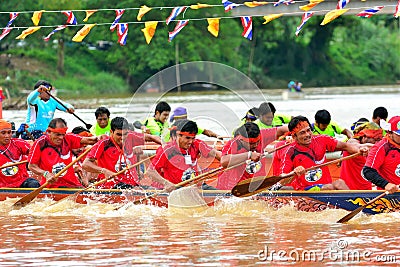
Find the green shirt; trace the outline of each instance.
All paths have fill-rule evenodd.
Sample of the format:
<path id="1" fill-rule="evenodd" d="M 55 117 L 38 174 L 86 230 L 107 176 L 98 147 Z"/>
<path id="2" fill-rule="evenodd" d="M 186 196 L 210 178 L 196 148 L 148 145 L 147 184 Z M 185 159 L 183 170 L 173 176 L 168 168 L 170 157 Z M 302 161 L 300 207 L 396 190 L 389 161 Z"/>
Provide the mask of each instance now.
<path id="1" fill-rule="evenodd" d="M 340 134 L 342 133 L 344 129 L 339 126 L 336 122 L 331 121 L 331 122 L 323 132 L 321 129 L 319 129 L 314 123 L 313 128 L 314 126 L 313 133 L 315 135 L 322 134 L 330 136 L 335 137 L 335 132 L 336 134 Z"/>
<path id="2" fill-rule="evenodd" d="M 162 139 L 162 141 L 167 142 L 171 141 L 170 140 L 170 131 L 165 131 L 165 134 L 163 134 Z M 199 128 L 198 126 L 198 130 L 197 135 L 201 134 L 205 131 L 204 130 L 203 128 Z"/>
<path id="3" fill-rule="evenodd" d="M 256 123 L 259 127 L 260 129 L 264 129 L 276 127 L 282 126 L 283 124 L 287 124 L 290 122 L 291 118 L 292 117 L 287 115 L 281 114 L 277 114 L 275 113 L 272 121 L 272 125 L 267 125 L 262 122 L 258 119 L 255 121 L 253 122 Z"/>
<path id="4" fill-rule="evenodd" d="M 91 133 L 96 136 L 100 136 L 104 134 L 109 135 L 110 135 L 111 125 L 111 120 L 109 120 L 108 124 L 105 128 L 101 128 L 96 121 L 96 124 L 91 127 L 90 130 Z"/>
<path id="5" fill-rule="evenodd" d="M 150 134 L 162 137 L 160 136 L 165 132 L 169 131 L 169 126 L 168 121 L 164 121 L 166 122 L 164 124 L 159 121 L 156 121 L 154 117 L 151 117 L 142 123 L 146 126 L 146 128 L 150 130 Z"/>

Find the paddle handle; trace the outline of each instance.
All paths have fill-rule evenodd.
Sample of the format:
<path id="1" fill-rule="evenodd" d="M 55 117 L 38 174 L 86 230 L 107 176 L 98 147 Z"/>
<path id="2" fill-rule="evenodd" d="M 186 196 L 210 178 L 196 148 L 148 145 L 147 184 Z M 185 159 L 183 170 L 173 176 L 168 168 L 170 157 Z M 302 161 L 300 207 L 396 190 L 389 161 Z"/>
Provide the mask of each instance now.
<path id="1" fill-rule="evenodd" d="M 17 162 L 9 164 L 4 165 L 0 167 L 0 169 L 7 168 L 7 167 L 11 167 L 26 163 L 29 161 L 25 160 L 23 161 Z"/>

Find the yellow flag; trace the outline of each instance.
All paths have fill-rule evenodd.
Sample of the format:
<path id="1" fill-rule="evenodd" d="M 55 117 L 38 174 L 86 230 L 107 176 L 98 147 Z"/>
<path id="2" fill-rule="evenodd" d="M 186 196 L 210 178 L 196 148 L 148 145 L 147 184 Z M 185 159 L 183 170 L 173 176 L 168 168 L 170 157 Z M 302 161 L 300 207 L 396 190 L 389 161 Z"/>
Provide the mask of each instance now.
<path id="1" fill-rule="evenodd" d="M 257 1 L 253 1 L 251 2 L 244 2 L 244 6 L 245 5 L 249 7 L 255 7 L 265 5 L 269 3 L 270 2 L 261 2 Z"/>
<path id="2" fill-rule="evenodd" d="M 90 16 L 94 14 L 94 13 L 98 11 L 96 10 L 86 10 L 85 13 L 86 11 L 86 16 L 84 20 L 83 18 L 83 22 L 87 22 Z"/>
<path id="3" fill-rule="evenodd" d="M 191 5 L 190 8 L 196 10 L 201 8 L 205 8 L 212 7 L 212 5 L 206 4 L 197 3 L 197 5 Z"/>
<path id="4" fill-rule="evenodd" d="M 334 9 L 336 10 L 329 11 L 325 16 L 321 24 L 319 25 L 325 25 L 332 21 L 341 15 L 347 12 L 350 9 Z"/>
<path id="5" fill-rule="evenodd" d="M 310 0 L 309 3 L 309 4 L 303 6 L 299 6 L 300 9 L 304 11 L 308 11 L 312 9 L 312 8 L 316 6 L 320 3 L 324 1 L 325 0 Z"/>
<path id="6" fill-rule="evenodd" d="M 31 19 L 34 25 L 37 26 L 39 24 L 42 14 L 45 10 L 40 10 L 42 11 L 36 11 L 34 12 L 32 17 Z"/>
<path id="7" fill-rule="evenodd" d="M 271 15 L 263 16 L 264 20 L 265 18 L 265 22 L 262 23 L 265 24 L 266 24 L 272 21 L 273 20 L 278 18 L 282 16 L 284 14 L 269 14 Z"/>
<path id="8" fill-rule="evenodd" d="M 72 39 L 72 41 L 77 42 L 82 42 L 83 39 L 88 35 L 90 31 L 96 24 L 88 24 L 86 25 L 78 31 Z"/>
<path id="9" fill-rule="evenodd" d="M 148 45 L 151 41 L 155 33 L 158 22 L 154 21 L 148 21 L 150 22 L 145 22 L 145 28 L 141 29 L 141 30 L 144 34 L 146 41 L 146 42 Z"/>
<path id="10" fill-rule="evenodd" d="M 16 39 L 24 39 L 29 35 L 35 32 L 41 28 L 40 26 L 36 27 L 30 27 L 22 32 L 19 36 L 16 37 Z"/>
<path id="11" fill-rule="evenodd" d="M 137 20 L 140 21 L 141 21 L 142 17 L 153 8 L 150 8 L 145 5 L 143 5 L 139 10 L 137 17 Z"/>
<path id="12" fill-rule="evenodd" d="M 219 31 L 219 18 L 207 18 L 208 24 L 209 24 L 207 28 L 208 30 L 213 36 L 218 37 Z"/>

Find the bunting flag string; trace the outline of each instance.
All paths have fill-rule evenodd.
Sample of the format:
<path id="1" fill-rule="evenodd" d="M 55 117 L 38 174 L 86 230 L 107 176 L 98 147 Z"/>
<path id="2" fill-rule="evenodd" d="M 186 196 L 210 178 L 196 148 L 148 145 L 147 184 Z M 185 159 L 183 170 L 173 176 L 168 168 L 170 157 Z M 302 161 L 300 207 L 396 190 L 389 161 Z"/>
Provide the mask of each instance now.
<path id="1" fill-rule="evenodd" d="M 242 36 L 252 41 L 252 17 L 234 16 L 230 16 L 214 18 L 194 18 L 183 20 L 176 20 L 176 17 L 185 12 L 189 8 L 195 10 L 203 8 L 220 7 L 224 6 L 224 11 L 227 12 L 239 6 L 244 6 L 247 8 L 254 8 L 269 4 L 276 6 L 283 4 L 288 5 L 295 3 L 308 2 L 298 8 L 308 13 L 296 12 L 272 14 L 264 16 L 265 24 L 284 15 L 302 14 L 302 20 L 296 31 L 297 36 L 311 16 L 315 14 L 325 14 L 324 18 L 320 25 L 326 25 L 338 17 L 350 10 L 361 10 L 356 16 L 361 17 L 368 18 L 380 11 L 385 7 L 395 7 L 394 15 L 397 19 L 400 15 L 400 0 L 398 0 L 396 5 L 390 4 L 385 6 L 365 7 L 349 8 L 345 8 L 351 0 L 338 0 L 337 5 L 335 10 L 320 10 L 313 12 L 307 12 L 325 0 L 311 0 L 307 1 L 303 0 L 299 1 L 289 0 L 261 1 L 249 1 L 242 4 L 237 4 L 227 0 L 222 0 L 220 5 L 203 4 L 199 3 L 192 5 L 173 7 L 148 7 L 144 5 L 134 8 L 114 9 L 81 10 L 59 11 L 50 11 L 46 10 L 13 12 L 0 12 L 0 14 L 7 13 L 10 15 L 10 19 L 6 26 L 2 30 L 0 37 L 0 41 L 8 35 L 12 29 L 26 29 L 15 39 L 23 39 L 42 28 L 51 28 L 55 29 L 42 39 L 48 42 L 52 35 L 68 27 L 77 26 L 83 27 L 72 38 L 80 43 L 95 25 L 101 26 L 110 25 L 110 30 L 113 31 L 117 28 L 118 42 L 122 45 L 126 44 L 129 24 L 141 23 L 145 24 L 145 28 L 141 29 L 148 45 L 150 43 L 155 33 L 158 22 L 165 22 L 163 21 L 154 21 L 140 22 L 145 14 L 154 9 L 171 9 L 171 12 L 165 21 L 167 25 L 174 21 L 178 22 L 175 29 L 168 34 L 170 43 L 180 31 L 187 25 L 189 21 L 207 20 L 208 24 L 207 29 L 214 37 L 218 37 L 220 28 L 220 19 L 230 19 L 240 18 L 243 28 Z M 78 24 L 78 23 L 73 11 L 79 11 L 86 12 L 86 16 L 83 22 L 87 22 L 90 16 L 99 11 L 113 11 L 117 14 L 115 19 L 112 23 Z M 68 17 L 65 25 L 44 25 L 38 26 L 43 15 L 50 12 L 57 13 L 61 13 Z M 20 13 L 32 13 L 31 19 L 35 27 L 23 26 L 15 26 L 14 22 Z M 120 23 L 120 19 L 126 10 L 138 10 L 137 21 L 133 21 Z M 304 17 L 307 13 L 309 17 Z M 256 15 L 255 17 L 260 17 L 260 15 Z"/>
<path id="2" fill-rule="evenodd" d="M 307 22 L 314 14 L 314 12 L 307 12 L 303 14 L 302 19 L 300 24 L 297 28 L 295 34 L 297 37 L 298 35 L 299 34 L 301 30 Z"/>

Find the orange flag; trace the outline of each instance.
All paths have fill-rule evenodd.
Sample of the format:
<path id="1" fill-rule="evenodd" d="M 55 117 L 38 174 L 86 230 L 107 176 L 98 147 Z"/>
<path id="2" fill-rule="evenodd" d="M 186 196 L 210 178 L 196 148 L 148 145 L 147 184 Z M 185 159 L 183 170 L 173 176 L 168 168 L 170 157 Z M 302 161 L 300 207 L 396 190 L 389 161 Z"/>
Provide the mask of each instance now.
<path id="1" fill-rule="evenodd" d="M 196 10 L 201 8 L 205 8 L 212 7 L 212 5 L 206 4 L 197 3 L 197 5 L 191 5 L 190 8 Z"/>
<path id="2" fill-rule="evenodd" d="M 37 26 L 38 26 L 39 23 L 41 18 L 42 14 L 45 10 L 40 10 L 42 11 L 36 11 L 34 12 L 32 17 L 31 19 L 34 25 Z"/>
<path id="3" fill-rule="evenodd" d="M 347 12 L 350 9 L 334 9 L 336 10 L 329 11 L 325 16 L 321 24 L 319 25 L 325 25 L 329 23 L 341 15 Z"/>
<path id="4" fill-rule="evenodd" d="M 282 16 L 284 14 L 269 14 L 271 15 L 263 16 L 264 20 L 265 18 L 265 22 L 262 23 L 265 24 L 266 24 L 272 21 L 273 20 L 278 18 Z"/>
<path id="5" fill-rule="evenodd" d="M 301 6 L 299 6 L 300 9 L 304 11 L 308 11 L 312 9 L 312 8 L 316 6 L 320 3 L 324 1 L 325 0 L 310 0 L 309 3 L 309 4 Z"/>
<path id="6" fill-rule="evenodd" d="M 244 6 L 245 5 L 249 7 L 255 7 L 265 5 L 269 3 L 270 2 L 261 2 L 257 1 L 253 1 L 251 2 L 244 2 Z"/>
<path id="7" fill-rule="evenodd" d="M 30 27 L 22 32 L 19 36 L 16 37 L 16 39 L 24 39 L 29 35 L 35 32 L 41 28 L 40 26 L 36 27 Z"/>
<path id="8" fill-rule="evenodd" d="M 141 21 L 142 17 L 153 8 L 150 8 L 145 5 L 143 5 L 139 10 L 137 17 L 137 20 L 140 21 Z"/>
<path id="9" fill-rule="evenodd" d="M 88 35 L 90 31 L 96 24 L 88 24 L 86 25 L 78 31 L 72 39 L 72 41 L 77 42 L 82 42 L 83 39 Z"/>
<path id="10" fill-rule="evenodd" d="M 148 21 L 150 22 L 145 22 L 145 28 L 141 29 L 141 30 L 144 34 L 146 41 L 146 42 L 148 45 L 151 41 L 155 33 L 158 22 L 154 21 Z"/>
<path id="11" fill-rule="evenodd" d="M 83 22 L 87 22 L 90 16 L 94 14 L 94 13 L 98 11 L 96 10 L 86 10 L 85 13 L 86 11 L 86 16 L 84 20 L 83 18 Z"/>
<path id="12" fill-rule="evenodd" d="M 208 30 L 213 36 L 218 37 L 219 31 L 219 18 L 207 18 L 208 24 L 209 24 L 207 28 Z"/>

